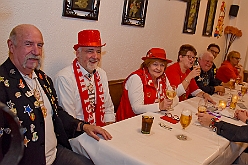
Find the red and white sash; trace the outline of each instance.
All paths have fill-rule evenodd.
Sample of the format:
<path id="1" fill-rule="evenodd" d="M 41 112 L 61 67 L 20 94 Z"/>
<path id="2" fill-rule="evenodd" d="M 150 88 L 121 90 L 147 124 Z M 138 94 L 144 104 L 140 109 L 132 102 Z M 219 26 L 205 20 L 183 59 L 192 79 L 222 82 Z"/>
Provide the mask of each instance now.
<path id="1" fill-rule="evenodd" d="M 77 84 L 79 92 L 82 105 L 83 114 L 84 116 L 84 120 L 92 124 L 96 123 L 97 126 L 105 126 L 104 117 L 105 110 L 104 101 L 104 96 L 102 83 L 100 81 L 100 76 L 97 70 L 95 74 L 94 73 L 94 78 L 96 90 L 96 102 L 95 111 L 95 118 L 94 120 L 93 112 L 91 109 L 89 98 L 88 90 L 84 81 L 84 76 L 81 70 L 80 69 L 80 65 L 77 60 L 76 58 L 73 62 L 73 68 Z"/>

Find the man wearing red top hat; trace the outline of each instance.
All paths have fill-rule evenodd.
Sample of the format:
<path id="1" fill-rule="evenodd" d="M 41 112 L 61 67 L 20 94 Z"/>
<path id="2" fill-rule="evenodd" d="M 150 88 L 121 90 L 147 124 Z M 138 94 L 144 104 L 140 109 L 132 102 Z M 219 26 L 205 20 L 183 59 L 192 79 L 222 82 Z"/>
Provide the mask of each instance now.
<path id="1" fill-rule="evenodd" d="M 153 48 L 148 51 L 146 56 L 142 58 L 143 62 L 141 65 L 140 69 L 137 70 L 129 75 L 124 82 L 124 87 L 123 93 L 119 107 L 116 114 L 116 120 L 118 121 L 126 119 L 134 116 L 140 114 L 147 112 L 157 112 L 163 110 L 167 110 L 171 108 L 173 102 L 173 106 L 177 104 L 179 100 L 177 96 L 172 100 L 168 99 L 165 95 L 167 85 L 170 86 L 170 83 L 167 78 L 164 72 L 166 68 L 168 63 L 173 62 L 166 58 L 166 54 L 164 49 L 158 48 Z"/>
<path id="2" fill-rule="evenodd" d="M 55 77 L 55 88 L 58 95 L 59 105 L 63 107 L 68 113 L 74 117 L 79 119 L 84 120 L 92 124 L 99 126 L 104 126 L 107 124 L 115 122 L 114 107 L 109 93 L 108 82 L 107 76 L 105 71 L 98 66 L 101 59 L 101 47 L 106 45 L 101 43 L 100 32 L 97 30 L 83 30 L 78 33 L 78 43 L 73 47 L 76 52 L 76 57 L 71 65 L 59 71 Z"/>

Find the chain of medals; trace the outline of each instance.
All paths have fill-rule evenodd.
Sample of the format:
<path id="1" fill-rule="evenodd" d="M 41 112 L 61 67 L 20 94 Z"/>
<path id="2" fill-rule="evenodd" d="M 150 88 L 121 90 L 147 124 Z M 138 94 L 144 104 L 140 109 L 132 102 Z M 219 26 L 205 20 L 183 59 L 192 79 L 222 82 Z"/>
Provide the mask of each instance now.
<path id="1" fill-rule="evenodd" d="M 207 72 L 204 72 L 202 78 L 203 76 L 202 82 L 204 86 L 205 86 L 209 85 L 209 81 L 208 74 Z"/>
<path id="2" fill-rule="evenodd" d="M 46 118 L 47 114 L 47 110 L 44 104 L 44 101 L 42 93 L 35 77 L 35 88 L 34 88 L 29 84 L 26 82 L 29 87 L 32 91 L 31 91 L 34 96 L 36 100 L 34 103 L 35 107 L 35 108 L 39 108 L 40 107 L 42 111 L 43 117 Z"/>
<path id="3" fill-rule="evenodd" d="M 95 112 L 95 92 L 92 80 L 93 75 L 92 74 L 88 74 L 84 76 L 89 80 L 89 85 L 87 86 L 89 97 L 90 104 L 90 108 L 93 113 Z"/>

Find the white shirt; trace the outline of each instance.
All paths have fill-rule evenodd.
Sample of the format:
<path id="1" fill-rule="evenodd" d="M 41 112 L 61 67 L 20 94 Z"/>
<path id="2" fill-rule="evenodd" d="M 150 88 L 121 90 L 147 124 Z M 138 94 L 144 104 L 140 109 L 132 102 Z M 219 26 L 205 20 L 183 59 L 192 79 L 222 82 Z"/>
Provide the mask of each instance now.
<path id="1" fill-rule="evenodd" d="M 56 149 L 57 144 L 57 140 L 55 135 L 53 122 L 52 119 L 53 112 L 52 109 L 50 102 L 47 97 L 47 96 L 44 91 L 39 82 L 38 79 L 37 75 L 33 71 L 32 77 L 33 78 L 31 78 L 26 75 L 24 75 L 20 72 L 22 76 L 28 85 L 28 86 L 30 89 L 32 91 L 37 88 L 38 88 L 38 91 L 41 92 L 41 96 L 44 102 L 44 106 L 46 107 L 47 111 L 47 115 L 44 119 L 45 127 L 45 149 L 46 163 L 47 165 L 51 165 L 54 161 L 56 157 L 57 147 Z M 35 133 L 35 129 L 34 127 L 34 131 Z M 39 136 L 39 133 L 38 134 Z"/>
<path id="2" fill-rule="evenodd" d="M 131 75 L 126 82 L 125 87 L 126 90 L 128 90 L 128 97 L 130 101 L 131 106 L 135 114 L 139 114 L 147 112 L 156 112 L 160 111 L 159 107 L 159 103 L 147 104 L 145 106 L 144 101 L 144 97 L 143 84 L 141 78 L 136 74 L 132 75 Z M 172 107 L 173 107 L 178 104 L 179 100 L 178 96 L 176 96 L 173 100 L 173 102 Z M 166 84 L 170 84 L 166 76 Z"/>
<path id="3" fill-rule="evenodd" d="M 84 120 L 84 118 L 81 101 L 80 95 L 78 89 L 76 80 L 73 69 L 73 65 L 71 63 L 71 65 L 63 69 L 56 74 L 54 84 L 58 97 L 58 101 L 60 106 L 72 116 L 79 119 Z M 105 112 L 104 119 L 105 122 L 115 122 L 115 120 L 114 107 L 109 93 L 108 82 L 106 74 L 106 72 L 102 69 L 98 67 L 96 70 L 99 72 L 100 77 L 100 81 L 103 85 L 104 99 Z M 84 76 L 88 73 L 80 64 L 80 69 L 82 72 Z M 88 79 L 84 77 L 84 81 L 86 83 L 86 87 L 88 83 L 89 85 L 89 81 Z M 95 83 L 93 83 L 94 88 L 95 90 Z M 96 90 L 95 93 L 96 95 Z"/>

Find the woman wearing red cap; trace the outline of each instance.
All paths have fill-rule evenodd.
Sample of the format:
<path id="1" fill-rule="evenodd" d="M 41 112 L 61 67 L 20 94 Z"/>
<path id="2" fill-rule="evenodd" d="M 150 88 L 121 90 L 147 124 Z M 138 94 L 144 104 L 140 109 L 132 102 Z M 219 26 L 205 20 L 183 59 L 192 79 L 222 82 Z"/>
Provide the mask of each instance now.
<path id="1" fill-rule="evenodd" d="M 173 61 L 166 59 L 166 54 L 164 50 L 160 48 L 151 48 L 147 53 L 146 57 L 141 58 L 145 61 L 141 65 L 140 69 L 137 70 L 129 75 L 124 82 L 124 89 L 120 104 L 117 111 L 116 116 L 117 121 L 123 120 L 134 116 L 140 114 L 147 112 L 157 112 L 161 110 L 165 110 L 170 109 L 173 102 L 175 106 L 178 102 L 178 97 L 175 97 L 174 100 L 165 99 L 165 92 L 166 86 L 170 85 L 170 84 L 164 72 L 166 68 L 168 63 Z"/>
<path id="2" fill-rule="evenodd" d="M 181 46 L 178 53 L 178 57 L 177 62 L 169 66 L 166 70 L 166 74 L 171 84 L 177 86 L 177 94 L 179 98 L 179 102 L 187 99 L 189 95 L 202 97 L 214 104 L 216 103 L 211 99 L 210 95 L 202 91 L 197 85 L 194 78 L 200 75 L 201 70 L 197 68 L 195 68 L 191 71 L 190 69 L 193 65 L 195 61 L 195 57 L 197 53 L 195 48 L 191 45 L 187 44 Z"/>

